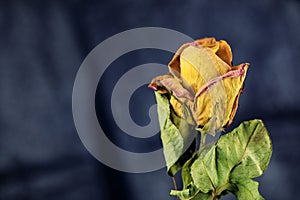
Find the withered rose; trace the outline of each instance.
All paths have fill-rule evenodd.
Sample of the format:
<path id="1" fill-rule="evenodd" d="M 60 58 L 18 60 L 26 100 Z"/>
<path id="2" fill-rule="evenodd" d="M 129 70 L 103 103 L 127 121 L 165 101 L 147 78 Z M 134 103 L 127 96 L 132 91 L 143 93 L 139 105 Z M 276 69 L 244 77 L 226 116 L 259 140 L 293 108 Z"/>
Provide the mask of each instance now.
<path id="1" fill-rule="evenodd" d="M 189 123 L 193 123 L 204 130 L 213 134 L 217 131 L 231 124 L 235 115 L 238 105 L 238 100 L 243 88 L 245 77 L 249 64 L 245 63 L 237 66 L 232 66 L 232 54 L 231 49 L 227 42 L 223 40 L 217 41 L 213 38 L 204 38 L 181 46 L 169 64 L 169 74 L 164 75 L 154 78 L 148 86 L 161 94 L 171 93 L 170 104 L 177 115 L 183 118 L 188 119 L 186 112 L 183 112 L 183 107 L 187 107 L 192 119 Z"/>

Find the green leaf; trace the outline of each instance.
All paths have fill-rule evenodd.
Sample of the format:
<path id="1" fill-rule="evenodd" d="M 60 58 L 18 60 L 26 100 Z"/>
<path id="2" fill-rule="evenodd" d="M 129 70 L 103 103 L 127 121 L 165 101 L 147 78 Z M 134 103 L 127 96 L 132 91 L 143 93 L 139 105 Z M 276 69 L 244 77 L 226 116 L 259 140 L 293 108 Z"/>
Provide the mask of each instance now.
<path id="1" fill-rule="evenodd" d="M 259 194 L 258 189 L 258 182 L 254 181 L 250 179 L 246 179 L 248 180 L 245 180 L 236 184 L 237 186 L 237 190 L 234 192 L 236 196 L 239 200 L 263 200 L 264 198 Z"/>
<path id="2" fill-rule="evenodd" d="M 191 174 L 191 166 L 197 158 L 198 156 L 197 152 L 191 157 L 193 158 L 191 158 L 183 165 L 181 173 L 182 173 L 183 187 L 184 188 L 188 188 L 188 187 L 192 182 L 193 184 L 193 180 Z"/>
<path id="3" fill-rule="evenodd" d="M 237 130 L 234 130 L 231 137 L 234 138 L 233 143 L 235 143 L 235 147 L 239 147 L 241 149 L 231 148 L 224 143 L 231 141 L 230 136 L 224 136 L 224 140 L 220 141 L 220 145 L 227 146 L 225 147 L 231 151 L 226 153 L 227 156 L 233 154 L 238 155 L 239 161 L 237 165 L 232 172 L 230 177 L 231 181 L 257 177 L 263 174 L 269 163 L 272 153 L 272 145 L 271 140 L 265 127 L 261 120 L 253 120 L 251 121 L 245 122 L 240 125 Z"/>
<path id="4" fill-rule="evenodd" d="M 196 146 L 196 141 L 194 140 L 190 146 L 179 158 L 174 165 L 170 166 L 168 170 L 168 173 L 170 176 L 174 176 L 182 167 L 191 156 L 195 150 Z"/>
<path id="5" fill-rule="evenodd" d="M 199 159 L 199 155 L 200 157 L 204 155 L 210 150 L 211 146 L 212 145 L 206 145 L 201 151 L 201 153 L 197 152 L 195 152 L 193 156 L 186 162 L 182 168 L 182 176 L 184 188 L 182 191 L 178 191 L 172 190 L 170 194 L 174 196 L 178 196 L 180 199 L 184 199 L 203 200 L 209 200 L 213 198 L 212 192 L 208 193 L 203 193 L 198 189 L 194 183 L 194 181 L 191 174 L 191 167 L 197 159 L 198 161 Z"/>
<path id="6" fill-rule="evenodd" d="M 161 136 L 168 173 L 169 175 L 174 176 L 176 173 L 193 154 L 195 150 L 196 144 L 194 139 L 196 134 L 194 127 L 187 123 L 186 120 L 181 120 L 174 112 L 171 108 L 169 103 L 170 95 L 168 94 L 162 94 L 155 92 L 157 103 L 158 115 L 161 132 Z"/>
<path id="7" fill-rule="evenodd" d="M 194 196 L 198 194 L 198 190 L 194 184 L 191 184 L 187 186 L 187 188 L 181 191 L 175 190 L 171 190 L 170 195 L 174 196 L 178 196 L 181 199 L 189 199 Z"/>
<path id="8" fill-rule="evenodd" d="M 195 160 L 191 167 L 191 175 L 194 182 L 201 192 L 206 193 L 210 191 L 214 191 L 216 187 L 216 183 L 218 182 L 218 178 L 216 169 L 216 165 L 215 158 L 216 158 L 215 151 L 216 146 L 212 146 L 210 150 L 207 153 L 203 152 L 201 153 L 199 158 Z"/>
<path id="9" fill-rule="evenodd" d="M 258 191 L 258 183 L 252 180 L 252 178 L 260 176 L 265 170 L 270 160 L 272 152 L 272 147 L 271 140 L 265 127 L 261 120 L 253 120 L 251 121 L 243 122 L 240 126 L 229 133 L 220 137 L 217 143 L 205 147 L 200 153 L 196 154 L 183 166 L 182 175 L 184 183 L 184 190 L 189 189 L 187 186 L 192 185 L 197 188 L 198 193 L 210 195 L 216 199 L 229 192 L 233 192 L 239 200 L 251 200 L 262 199 Z M 196 199 L 195 193 L 189 199 Z"/>
<path id="10" fill-rule="evenodd" d="M 196 200 L 217 200 L 217 198 L 214 199 L 213 195 L 210 193 L 199 193 L 191 199 Z"/>

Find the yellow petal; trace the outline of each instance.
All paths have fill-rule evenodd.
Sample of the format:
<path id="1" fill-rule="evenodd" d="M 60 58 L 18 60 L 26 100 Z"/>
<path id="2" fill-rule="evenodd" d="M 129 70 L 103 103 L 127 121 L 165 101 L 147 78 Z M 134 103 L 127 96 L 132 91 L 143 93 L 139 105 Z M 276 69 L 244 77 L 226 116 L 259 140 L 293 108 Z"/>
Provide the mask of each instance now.
<path id="1" fill-rule="evenodd" d="M 245 67 L 244 64 L 239 65 L 239 66 L 232 68 L 235 69 L 239 69 L 243 66 L 245 70 L 245 74 L 242 76 L 236 78 L 232 78 L 224 79 L 224 83 L 226 86 L 227 93 L 231 92 L 232 97 L 231 98 L 230 100 L 228 99 L 228 108 L 227 119 L 227 124 L 222 124 L 227 127 L 228 126 L 231 124 L 236 113 L 238 107 L 238 103 L 239 97 L 242 92 L 244 86 L 244 82 L 246 75 L 246 73 L 249 67 L 249 65 L 247 62 Z M 228 96 L 227 98 L 229 98 L 229 94 Z M 231 108 L 232 110 L 229 109 Z"/>
<path id="2" fill-rule="evenodd" d="M 226 41 L 222 40 L 220 40 L 219 43 L 219 47 L 216 53 L 217 55 L 218 56 L 225 62 L 229 65 L 232 66 L 232 53 L 231 49 L 229 45 Z"/>
<path id="3" fill-rule="evenodd" d="M 212 38 L 206 38 L 200 39 L 195 41 L 194 43 L 202 46 L 203 47 L 207 47 L 213 50 L 213 52 L 217 53 L 216 52 L 218 51 L 219 47 L 219 42 L 216 41 L 215 38 L 211 37 Z"/>
<path id="4" fill-rule="evenodd" d="M 181 54 L 180 60 L 181 68 L 181 75 L 191 86 L 194 90 L 195 93 L 207 82 L 213 78 L 224 74 L 229 71 L 231 67 L 217 56 L 212 49 L 199 46 L 190 46 L 185 48 Z"/>
<path id="5" fill-rule="evenodd" d="M 243 67 L 245 71 L 243 75 L 235 77 L 231 77 L 225 78 L 221 81 L 212 86 L 209 90 L 201 95 L 197 100 L 197 109 L 194 116 L 196 118 L 197 124 L 203 126 L 208 124 L 211 131 L 219 130 L 223 127 L 225 127 L 231 124 L 236 112 L 238 104 L 238 98 L 241 93 L 246 75 L 247 69 L 248 71 L 249 64 L 242 64 L 232 69 L 234 70 L 240 69 Z"/>
<path id="6" fill-rule="evenodd" d="M 195 126 L 196 124 L 195 119 L 192 112 L 193 108 L 194 105 L 192 101 L 186 100 L 188 101 L 181 101 L 184 99 L 178 99 L 176 98 L 172 95 L 170 99 L 170 103 L 172 107 L 173 111 L 175 111 L 175 114 L 179 117 L 186 121 L 188 124 L 193 125 Z"/>
<path id="7" fill-rule="evenodd" d="M 190 43 L 187 43 L 181 46 L 177 51 L 172 59 L 169 64 L 169 66 L 171 73 L 174 71 L 178 72 L 179 74 L 181 71 L 180 60 L 180 56 L 181 54 L 187 47 L 192 46 L 201 46 L 203 47 L 212 49 L 215 54 L 218 51 L 219 47 L 219 42 L 216 41 L 215 38 L 211 37 L 212 38 L 203 38 Z"/>

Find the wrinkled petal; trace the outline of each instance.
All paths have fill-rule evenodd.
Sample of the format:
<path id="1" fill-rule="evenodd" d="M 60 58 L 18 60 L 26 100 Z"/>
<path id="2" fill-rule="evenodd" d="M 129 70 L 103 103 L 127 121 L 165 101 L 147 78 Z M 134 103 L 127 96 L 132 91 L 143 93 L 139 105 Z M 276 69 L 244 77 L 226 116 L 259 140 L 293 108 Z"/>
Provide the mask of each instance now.
<path id="1" fill-rule="evenodd" d="M 194 98 L 194 94 L 190 93 L 187 89 L 186 90 L 183 86 L 179 81 L 173 78 L 165 78 L 167 79 L 160 80 L 160 83 L 170 90 L 171 90 L 174 96 L 180 99 L 180 98 L 184 98 L 192 101 Z"/>
<path id="2" fill-rule="evenodd" d="M 225 62 L 229 65 L 232 66 L 232 53 L 231 49 L 229 45 L 226 41 L 222 40 L 220 40 L 219 43 L 219 48 L 216 53 L 217 57 L 218 56 Z"/>
<path id="3" fill-rule="evenodd" d="M 203 38 L 198 40 L 197 39 L 194 43 L 202 46 L 203 47 L 207 47 L 211 49 L 216 53 L 218 51 L 219 47 L 219 42 L 217 42 L 215 38 Z"/>
<path id="4" fill-rule="evenodd" d="M 190 46 L 184 50 L 181 55 L 180 62 L 181 60 L 181 74 L 182 78 L 186 80 L 191 86 L 194 90 L 195 93 L 207 82 L 213 78 L 221 75 L 231 70 L 231 67 L 220 59 L 213 51 L 213 50 L 209 48 L 205 48 L 201 46 Z"/>
<path id="5" fill-rule="evenodd" d="M 244 86 L 244 82 L 246 75 L 246 73 L 249 67 L 249 64 L 247 63 L 246 62 L 245 66 L 242 64 L 236 67 L 238 69 L 244 67 L 245 73 L 244 75 L 235 79 L 233 77 L 231 80 L 232 84 L 231 85 L 236 88 L 234 92 L 235 98 L 236 99 L 231 99 L 231 100 L 228 106 L 232 108 L 230 115 L 228 117 L 228 121 L 226 125 L 223 126 L 228 127 L 233 121 L 233 119 L 236 113 L 238 106 L 238 101 L 241 93 L 242 93 Z M 229 78 L 228 83 L 230 80 Z M 230 110 L 229 111 L 230 113 Z"/>
<path id="6" fill-rule="evenodd" d="M 197 109 L 194 116 L 196 118 L 197 124 L 205 126 L 205 125 L 209 126 L 209 130 L 213 131 L 213 129 L 218 130 L 222 128 L 220 127 L 225 127 L 229 126 L 232 122 L 236 112 L 238 105 L 238 100 L 240 95 L 243 88 L 244 82 L 249 65 L 250 64 L 242 64 L 234 68 L 235 70 L 242 69 L 244 70 L 244 73 L 239 76 L 226 77 L 220 81 L 214 84 L 209 90 L 198 97 L 196 105 Z"/>
<path id="7" fill-rule="evenodd" d="M 148 86 L 149 88 L 153 89 L 153 90 L 158 92 L 162 94 L 164 94 L 168 93 L 168 90 L 162 85 L 160 81 L 168 78 L 171 78 L 172 76 L 168 74 L 164 75 L 162 75 L 154 78 Z"/>
<path id="8" fill-rule="evenodd" d="M 189 43 L 182 45 L 177 51 L 168 65 L 169 67 L 170 73 L 175 76 L 181 73 L 180 60 L 181 53 L 185 50 L 184 49 L 188 47 L 189 45 L 190 47 L 190 43 Z"/>

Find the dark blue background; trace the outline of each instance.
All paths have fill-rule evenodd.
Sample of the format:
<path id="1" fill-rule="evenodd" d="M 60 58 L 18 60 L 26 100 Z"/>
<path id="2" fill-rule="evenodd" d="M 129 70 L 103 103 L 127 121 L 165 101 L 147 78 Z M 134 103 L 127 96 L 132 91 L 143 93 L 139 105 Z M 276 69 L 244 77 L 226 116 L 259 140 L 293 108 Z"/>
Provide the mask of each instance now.
<path id="1" fill-rule="evenodd" d="M 169 28 L 182 32 L 196 39 L 211 35 L 219 39 L 225 39 L 231 44 L 234 55 L 234 65 L 248 60 L 251 65 L 246 81 L 245 89 L 240 101 L 240 106 L 233 127 L 237 126 L 241 121 L 256 118 L 263 119 L 272 137 L 274 150 L 270 165 L 264 175 L 260 178 L 260 191 L 265 198 L 274 200 L 295 199 L 298 194 L 300 161 L 299 149 L 300 129 L 300 91 L 299 87 L 300 61 L 300 2 L 291 0 L 279 1 L 274 0 L 240 1 L 190 0 L 184 1 L 172 0 L 139 1 L 135 0 L 105 1 L 13 1 L 1 0 L 0 5 L 0 166 L 0 199 L 6 200 L 15 199 L 60 199 L 64 200 L 87 199 L 157 200 L 173 199 L 167 195 L 173 186 L 164 169 L 146 174 L 129 174 L 116 171 L 103 165 L 92 157 L 83 146 L 76 132 L 72 117 L 71 102 L 72 88 L 76 73 L 85 56 L 98 44 L 107 38 L 122 31 L 133 28 L 148 26 L 155 26 Z M 167 64 L 172 56 L 164 52 L 154 51 L 138 52 L 125 56 L 112 65 L 118 68 L 118 63 L 126 63 L 127 70 L 136 65 L 153 61 Z M 131 109 L 133 118 L 140 124 L 147 124 L 147 108 L 154 103 L 153 93 L 142 87 L 135 94 L 133 100 L 137 101 L 136 108 Z M 121 71 L 107 72 L 102 84 L 107 85 L 106 93 L 110 93 L 110 86 L 120 75 Z M 127 138 L 115 136 L 118 131 L 113 122 L 108 119 L 107 126 L 113 141 L 121 144 Z M 97 93 L 97 109 L 101 110 L 110 96 L 100 99 Z M 159 148 L 160 142 L 157 137 L 150 141 L 150 148 Z M 142 149 L 124 145 L 124 147 L 138 152 Z M 144 103 L 138 103 L 142 96 L 146 99 Z M 132 141 L 138 145 L 140 141 Z"/>

